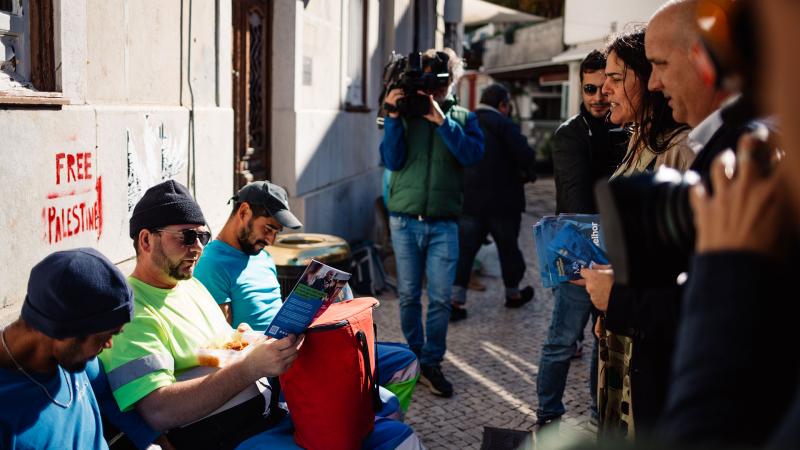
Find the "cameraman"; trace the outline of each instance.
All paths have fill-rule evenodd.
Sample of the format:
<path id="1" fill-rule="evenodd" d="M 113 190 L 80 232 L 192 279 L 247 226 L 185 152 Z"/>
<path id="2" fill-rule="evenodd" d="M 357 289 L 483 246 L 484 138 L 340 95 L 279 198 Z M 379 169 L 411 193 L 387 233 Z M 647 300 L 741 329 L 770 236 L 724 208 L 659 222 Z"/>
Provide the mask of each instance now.
<path id="1" fill-rule="evenodd" d="M 448 74 L 448 85 L 434 90 L 416 92 L 427 97 L 429 105 L 427 113 L 419 117 L 402 117 L 397 103 L 408 94 L 399 88 L 391 89 L 384 101 L 388 113 L 384 123 L 385 133 L 379 149 L 386 168 L 393 171 L 390 182 L 388 206 L 393 247 L 396 259 L 402 331 L 411 349 L 420 357 L 422 375 L 420 379 L 435 395 L 450 397 L 453 392 L 452 386 L 442 374 L 441 365 L 446 348 L 446 337 L 451 308 L 450 301 L 458 256 L 458 217 L 461 212 L 463 199 L 463 168 L 480 162 L 484 153 L 484 139 L 475 115 L 457 105 L 451 91 L 463 72 L 462 61 L 452 50 L 446 48 L 441 53 L 431 48 L 421 56 L 424 74 Z M 429 301 L 425 331 L 422 326 L 421 290 L 423 273 L 426 275 Z"/>

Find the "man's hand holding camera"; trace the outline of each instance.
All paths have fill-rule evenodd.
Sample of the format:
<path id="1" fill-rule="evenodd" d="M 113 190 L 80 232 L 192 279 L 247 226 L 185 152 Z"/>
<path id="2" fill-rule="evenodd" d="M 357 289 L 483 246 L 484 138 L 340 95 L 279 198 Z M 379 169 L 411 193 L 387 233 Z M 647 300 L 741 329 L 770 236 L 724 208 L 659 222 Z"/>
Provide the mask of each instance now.
<path id="1" fill-rule="evenodd" d="M 398 101 L 404 97 L 404 93 L 403 89 L 399 88 L 395 88 L 390 90 L 383 102 L 392 108 L 386 108 L 388 116 L 394 119 L 398 118 L 400 116 L 400 112 L 397 106 L 398 105 Z"/>
<path id="2" fill-rule="evenodd" d="M 429 112 L 422 117 L 440 127 L 445 121 L 445 116 L 438 103 L 435 99 L 434 95 L 427 93 L 423 91 L 418 91 L 419 94 L 428 97 L 430 104 Z"/>
<path id="3" fill-rule="evenodd" d="M 779 253 L 781 239 L 784 228 L 787 200 L 780 176 L 774 171 L 763 175 L 758 163 L 759 155 L 758 139 L 746 134 L 739 141 L 737 158 L 733 159 L 731 153 L 723 154 L 715 161 L 711 175 L 713 194 L 709 194 L 701 184 L 695 186 L 691 192 L 690 201 L 693 209 L 697 234 L 695 250 L 699 253 L 730 250 L 749 251 L 771 255 Z"/>

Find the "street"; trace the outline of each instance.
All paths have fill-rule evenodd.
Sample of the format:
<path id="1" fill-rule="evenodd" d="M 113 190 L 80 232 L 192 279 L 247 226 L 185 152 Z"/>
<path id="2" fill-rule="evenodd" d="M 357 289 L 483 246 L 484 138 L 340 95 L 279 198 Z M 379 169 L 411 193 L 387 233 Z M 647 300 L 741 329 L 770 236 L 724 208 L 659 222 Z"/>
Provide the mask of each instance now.
<path id="1" fill-rule="evenodd" d="M 519 309 L 504 308 L 503 283 L 499 277 L 480 276 L 479 281 L 488 287 L 484 292 L 469 291 L 467 305 L 469 316 L 466 320 L 450 324 L 443 372 L 454 385 L 454 397 L 447 399 L 433 396 L 424 385 L 418 384 L 405 421 L 415 429 L 428 449 L 477 449 L 481 447 L 484 426 L 529 431 L 533 429 L 537 404 L 536 381 L 541 348 L 546 337 L 551 315 L 553 298 L 551 291 L 541 288 L 531 227 L 542 216 L 552 214 L 555 208 L 555 191 L 552 178 L 541 178 L 536 183 L 526 185 L 527 212 L 523 214 L 519 242 L 527 264 L 526 274 L 521 286 L 532 284 L 536 290 L 535 300 Z M 564 397 L 567 410 L 561 430 L 563 436 L 571 427 L 579 437 L 592 438 L 588 426 L 590 401 L 588 379 L 591 333 L 587 326 L 583 356 L 572 361 Z M 398 300 L 393 292 L 379 297 L 382 305 L 375 311 L 379 340 L 405 342 L 400 329 Z M 423 292 L 423 306 L 427 302 Z"/>

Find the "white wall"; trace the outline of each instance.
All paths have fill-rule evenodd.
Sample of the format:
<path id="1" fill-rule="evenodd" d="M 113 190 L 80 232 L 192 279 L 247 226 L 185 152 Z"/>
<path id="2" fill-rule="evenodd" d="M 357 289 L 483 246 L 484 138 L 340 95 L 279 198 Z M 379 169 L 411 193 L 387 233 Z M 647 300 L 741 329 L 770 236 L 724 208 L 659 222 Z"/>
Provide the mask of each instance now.
<path id="1" fill-rule="evenodd" d="M 183 2 L 183 24 L 180 0 L 59 0 L 56 18 L 56 61 L 60 67 L 57 80 L 71 104 L 62 108 L 3 108 L 0 115 L 4 135 L 0 141 L 0 177 L 6 189 L 0 199 L 0 265 L 0 325 L 15 319 L 25 293 L 31 267 L 52 251 L 85 246 L 95 247 L 119 264 L 134 257 L 128 231 L 130 209 L 147 188 L 168 176 L 186 184 L 191 176 L 190 163 L 195 160 L 196 196 L 212 228 L 218 230 L 227 215 L 226 199 L 232 194 L 233 140 L 233 115 L 230 107 L 231 35 L 230 1 L 219 0 L 219 17 L 215 17 L 215 1 L 193 1 L 191 55 L 189 62 L 189 2 Z M 187 69 L 190 62 L 194 97 L 195 146 L 192 141 Z M 58 234 L 62 210 L 69 232 L 62 226 Z M 222 45 L 215 52 L 217 38 Z M 89 210 L 98 212 L 90 217 Z"/>
<path id="2" fill-rule="evenodd" d="M 512 66 L 539 61 L 547 61 L 563 51 L 562 37 L 563 33 L 563 18 L 558 18 L 519 29 L 514 32 L 514 43 L 506 44 L 503 34 L 486 40 L 483 61 L 484 69 Z"/>
<path id="3" fill-rule="evenodd" d="M 628 23 L 646 23 L 650 17 L 665 1 L 661 0 L 607 0 L 600 2 L 596 0 L 566 0 L 564 16 L 565 21 L 564 36 L 564 44 L 571 45 L 604 38 L 614 31 L 623 31 Z"/>
<path id="4" fill-rule="evenodd" d="M 381 168 L 378 148 L 381 136 L 375 125 L 376 104 L 381 88 L 380 80 L 387 50 L 380 43 L 387 40 L 380 27 L 382 11 L 387 22 L 401 24 L 402 31 L 395 36 L 395 42 L 406 47 L 414 25 L 410 2 L 399 0 L 383 3 L 376 0 L 369 0 L 368 10 L 369 18 L 367 49 L 367 102 L 370 112 L 349 112 L 344 109 L 345 84 L 344 65 L 347 60 L 347 0 L 310 1 L 305 9 L 299 0 L 289 7 L 288 2 L 275 2 L 275 27 L 272 38 L 284 45 L 274 46 L 273 67 L 282 65 L 273 70 L 273 181 L 288 187 L 293 211 L 304 223 L 303 231 L 334 234 L 349 240 L 369 237 L 372 228 L 374 201 L 381 194 L 380 185 Z M 311 62 L 311 84 L 304 84 L 302 75 L 304 59 Z M 296 72 L 290 74 L 286 68 L 291 68 Z"/>

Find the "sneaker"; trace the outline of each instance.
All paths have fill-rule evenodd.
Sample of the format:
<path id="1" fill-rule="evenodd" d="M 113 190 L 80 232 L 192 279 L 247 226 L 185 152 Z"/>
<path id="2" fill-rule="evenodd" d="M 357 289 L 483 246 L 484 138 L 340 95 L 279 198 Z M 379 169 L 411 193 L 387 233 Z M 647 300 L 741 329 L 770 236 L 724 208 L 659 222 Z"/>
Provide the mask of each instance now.
<path id="1" fill-rule="evenodd" d="M 532 286 L 527 286 L 520 291 L 520 297 L 518 298 L 506 297 L 505 306 L 509 308 L 518 308 L 531 301 L 534 297 L 535 292 Z"/>
<path id="2" fill-rule="evenodd" d="M 428 387 L 431 392 L 435 395 L 443 397 L 451 397 L 453 394 L 452 384 L 446 380 L 439 366 L 421 366 L 421 374 L 419 380 L 419 382 Z"/>
<path id="3" fill-rule="evenodd" d="M 468 315 L 467 309 L 463 307 L 457 306 L 454 303 L 451 308 L 450 322 L 455 322 L 466 319 Z"/>

